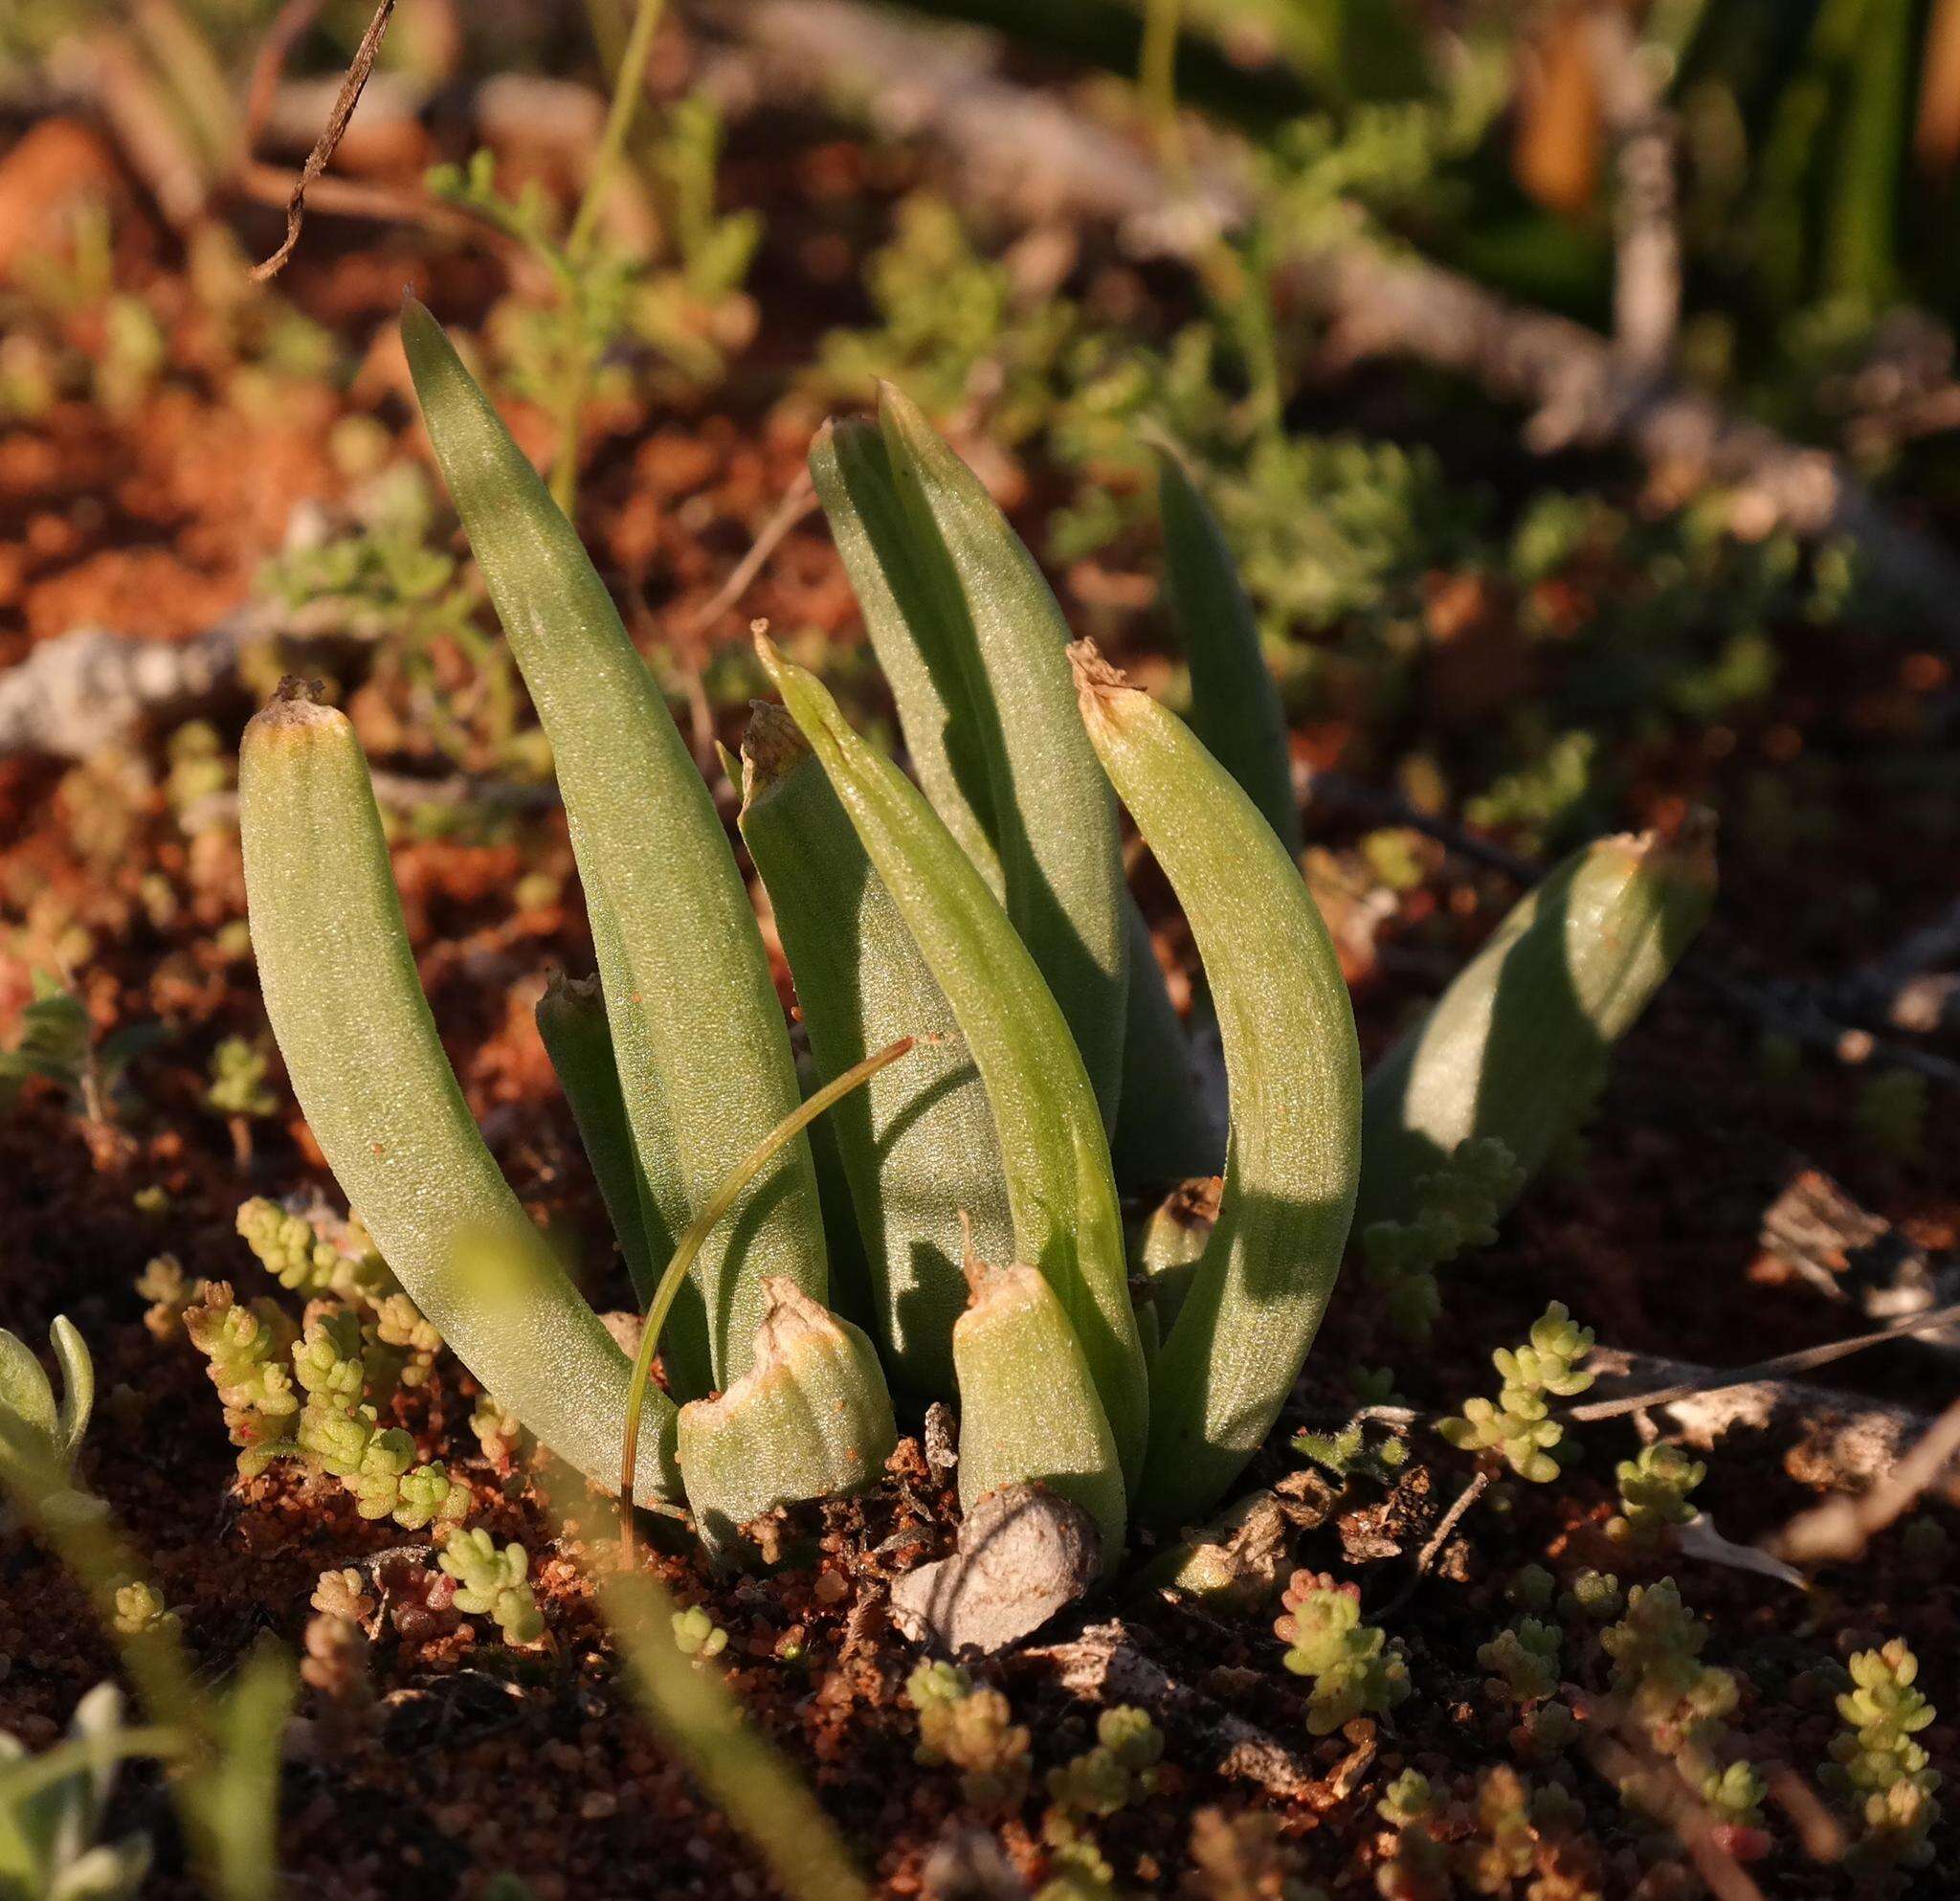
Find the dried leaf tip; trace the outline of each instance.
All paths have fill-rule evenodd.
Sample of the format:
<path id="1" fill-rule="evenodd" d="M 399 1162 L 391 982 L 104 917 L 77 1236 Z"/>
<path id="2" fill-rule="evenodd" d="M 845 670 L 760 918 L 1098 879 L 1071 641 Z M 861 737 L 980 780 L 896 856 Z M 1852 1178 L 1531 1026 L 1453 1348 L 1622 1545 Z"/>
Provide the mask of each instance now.
<path id="1" fill-rule="evenodd" d="M 787 1276 L 771 1276 L 763 1283 L 766 1307 L 753 1335 L 754 1355 L 747 1369 L 719 1393 L 693 1402 L 687 1411 L 699 1420 L 719 1419 L 741 1409 L 746 1401 L 760 1391 L 793 1376 L 798 1363 L 806 1353 L 842 1340 L 842 1331 L 833 1315 Z"/>
<path id="2" fill-rule="evenodd" d="M 741 745 L 741 785 L 743 812 L 746 813 L 757 797 L 789 774 L 801 762 L 811 756 L 812 749 L 787 709 L 772 702 L 751 701 L 749 722 Z"/>
<path id="3" fill-rule="evenodd" d="M 829 1311 L 788 1276 L 771 1276 L 764 1282 L 765 1310 L 755 1335 L 755 1359 L 745 1378 L 752 1381 L 771 1370 L 787 1365 L 800 1350 L 814 1340 L 830 1341 L 839 1336 L 840 1329 Z"/>
<path id="4" fill-rule="evenodd" d="M 1086 637 L 1072 642 L 1066 650 L 1074 672 L 1080 705 L 1085 722 L 1093 726 L 1109 723 L 1120 695 L 1140 692 L 1121 670 L 1103 659 L 1094 641 Z"/>
<path id="5" fill-rule="evenodd" d="M 1689 883 L 1713 887 L 1717 875 L 1715 848 L 1717 818 L 1712 809 L 1695 804 L 1662 823 L 1637 834 L 1620 834 L 1611 840 L 1645 868 L 1671 873 Z"/>
<path id="6" fill-rule="evenodd" d="M 603 993 L 599 977 L 595 974 L 579 977 L 571 976 L 562 969 L 552 969 L 546 975 L 544 1001 L 546 1005 L 567 1001 L 588 1004 L 603 1002 Z"/>
<path id="7" fill-rule="evenodd" d="M 284 676 L 271 697 L 250 725 L 260 731 L 290 730 L 345 724 L 344 716 L 326 702 L 326 682 L 295 675 Z"/>
<path id="8" fill-rule="evenodd" d="M 997 1266 L 983 1260 L 973 1245 L 971 1218 L 964 1208 L 957 1212 L 962 1231 L 962 1266 L 969 1290 L 969 1309 L 978 1306 L 988 1292 L 1002 1286 L 1013 1272 L 1013 1267 Z"/>

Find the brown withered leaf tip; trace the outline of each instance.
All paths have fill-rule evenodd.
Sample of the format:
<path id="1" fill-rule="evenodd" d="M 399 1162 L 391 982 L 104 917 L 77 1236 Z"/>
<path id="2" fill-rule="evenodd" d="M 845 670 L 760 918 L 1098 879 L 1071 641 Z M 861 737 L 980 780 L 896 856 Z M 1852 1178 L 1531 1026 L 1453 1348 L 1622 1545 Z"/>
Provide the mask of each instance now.
<path id="1" fill-rule="evenodd" d="M 1013 1272 L 1012 1266 L 1005 1264 L 990 1264 L 982 1259 L 972 1244 L 972 1219 L 966 1209 L 957 1210 L 963 1235 L 962 1268 L 969 1286 L 969 1306 L 976 1306 L 987 1291 L 1002 1285 Z"/>
<path id="2" fill-rule="evenodd" d="M 261 730 L 310 727 L 339 717 L 327 702 L 327 687 L 324 682 L 288 674 L 281 679 L 274 693 L 251 724 Z"/>
<path id="3" fill-rule="evenodd" d="M 1086 637 L 1072 642 L 1067 651 L 1074 671 L 1080 707 L 1084 720 L 1093 727 L 1107 726 L 1121 696 L 1138 691 L 1123 672 L 1103 659 L 1094 641 Z"/>
<path id="4" fill-rule="evenodd" d="M 1119 690 L 1132 690 L 1125 674 L 1103 659 L 1093 638 L 1083 637 L 1071 642 L 1067 650 L 1074 670 L 1079 692 L 1086 698 L 1091 692 L 1100 694 Z"/>
<path id="5" fill-rule="evenodd" d="M 573 976 L 561 968 L 555 968 L 546 973 L 546 995 L 547 1000 L 568 997 L 583 1002 L 603 1001 L 602 984 L 596 973 L 584 976 Z"/>
<path id="6" fill-rule="evenodd" d="M 777 782 L 812 752 L 810 747 L 788 710 L 774 702 L 750 701 L 750 719 L 742 742 L 744 804 L 759 792 Z"/>

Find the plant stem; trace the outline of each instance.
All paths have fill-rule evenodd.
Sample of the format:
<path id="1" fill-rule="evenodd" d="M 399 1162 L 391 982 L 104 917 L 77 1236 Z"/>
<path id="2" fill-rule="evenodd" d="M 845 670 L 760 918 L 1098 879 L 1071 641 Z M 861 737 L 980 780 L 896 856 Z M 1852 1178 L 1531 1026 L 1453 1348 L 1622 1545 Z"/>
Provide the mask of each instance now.
<path id="1" fill-rule="evenodd" d="M 592 927 L 621 1089 L 643 1172 L 668 1236 L 679 1237 L 733 1169 L 801 1099 L 788 1032 L 753 908 L 712 796 L 665 701 L 577 534 L 428 312 L 411 302 L 401 331 L 437 459 L 550 746 Z M 814 1173 L 804 1142 L 792 1143 L 750 1188 L 751 1218 L 725 1223 L 703 1247 L 674 1310 L 665 1350 L 688 1399 L 746 1371 L 769 1277 L 787 1274 L 815 1300 L 826 1298 L 828 1272 Z M 615 1415 L 603 1459 L 606 1483 L 616 1469 L 620 1424 Z M 690 1339 L 684 1362 L 675 1359 L 683 1330 Z"/>
<path id="2" fill-rule="evenodd" d="M 1178 123 L 1175 69 L 1182 0 L 1147 0 L 1139 62 L 1139 85 L 1156 131 L 1160 161 L 1175 186 L 1188 184 L 1188 158 Z"/>
<path id="3" fill-rule="evenodd" d="M 609 110 L 589 177 L 564 246 L 561 296 L 575 301 L 604 197 L 632 127 L 644 89 L 644 76 L 653 39 L 664 11 L 665 0 L 640 0 L 614 77 Z M 569 519 L 576 500 L 579 419 L 593 365 L 583 347 L 567 369 L 558 404 L 559 438 L 549 484 L 552 497 Z"/>
<path id="4" fill-rule="evenodd" d="M 1014 1259 L 1038 1268 L 1057 1293 L 1083 1347 L 1128 1477 L 1141 1469 L 1147 1430 L 1146 1372 L 1125 1262 L 1121 1219 L 1102 1120 L 1086 1066 L 1057 1000 L 1018 931 L 947 827 L 902 772 L 853 731 L 823 684 L 758 635 L 757 652 L 790 711 L 816 753 L 880 878 L 951 1008 L 975 1062 L 993 1115 L 1014 1233 Z"/>
<path id="5" fill-rule="evenodd" d="M 957 1209 L 977 1220 L 982 1254 L 997 1262 L 1013 1259 L 1012 1218 L 991 1107 L 952 1010 L 886 891 L 821 765 L 784 708 L 758 703 L 743 746 L 741 831 L 766 887 L 793 977 L 818 1081 L 836 1075 L 899 1033 L 939 1031 L 944 1040 L 899 1071 L 876 1081 L 828 1123 L 861 1243 L 873 1302 L 871 1319 L 894 1382 L 916 1397 L 954 1398 L 951 1330 L 968 1304 Z"/>
<path id="6" fill-rule="evenodd" d="M 167 1759 L 191 1752 L 194 1740 L 179 1727 L 155 1724 L 121 1730 L 106 1737 L 76 1737 L 54 1746 L 0 1775 L 0 1790 L 9 1805 L 16 1809 L 45 1789 L 76 1774 L 90 1771 L 111 1762 L 142 1757 Z"/>
<path id="7" fill-rule="evenodd" d="M 1171 1530 L 1211 1510 L 1254 1454 L 1293 1387 L 1321 1322 L 1340 1269 L 1358 1176 L 1362 1077 L 1351 1006 L 1330 936 L 1290 854 L 1240 787 L 1176 717 L 1126 682 L 1083 642 L 1072 649 L 1084 724 L 1098 756 L 1186 913 L 1211 985 L 1228 1073 L 1230 1133 L 1219 1212 L 1179 1311 L 1150 1367 L 1148 1459 L 1132 1501 L 1138 1515 Z"/>
<path id="8" fill-rule="evenodd" d="M 750 1180 L 785 1147 L 830 1107 L 914 1047 L 916 1040 L 908 1035 L 871 1055 L 813 1094 L 770 1131 L 749 1155 L 729 1172 L 720 1188 L 681 1235 L 649 1305 L 628 1391 L 621 1467 L 622 1565 L 630 1570 L 637 1561 L 632 1504 L 636 1474 L 640 1420 L 661 1331 L 680 1286 L 708 1234 L 739 1198 Z"/>
<path id="9" fill-rule="evenodd" d="M 629 134 L 640 101 L 645 70 L 654 35 L 663 14 L 665 0 L 640 0 L 614 80 L 608 115 L 589 178 L 565 245 L 565 255 L 575 269 L 583 261 L 593 233 L 606 190 Z"/>
<path id="10" fill-rule="evenodd" d="M 557 1454 L 587 1473 L 610 1474 L 629 1373 L 628 1361 L 570 1281 L 506 1183 L 465 1103 L 422 991 L 360 744 L 346 719 L 291 682 L 249 725 L 240 750 L 239 812 L 254 943 L 268 1015 L 309 1125 L 340 1183 L 408 1292 L 476 1377 Z"/>
<path id="11" fill-rule="evenodd" d="M 557 444 L 548 483 L 551 498 L 568 520 L 574 516 L 577 497 L 579 426 L 591 368 L 590 356 L 581 343 L 560 380 L 556 406 Z M 568 287 L 563 294 L 568 298 L 577 296 L 574 288 Z"/>

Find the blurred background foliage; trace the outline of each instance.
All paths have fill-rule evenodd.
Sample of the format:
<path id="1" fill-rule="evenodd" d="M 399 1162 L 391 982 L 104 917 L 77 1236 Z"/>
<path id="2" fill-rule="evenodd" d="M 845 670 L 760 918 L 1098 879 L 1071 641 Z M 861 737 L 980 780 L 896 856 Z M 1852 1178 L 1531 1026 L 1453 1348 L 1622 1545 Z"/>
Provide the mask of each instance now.
<path id="1" fill-rule="evenodd" d="M 1291 276 L 1322 235 L 1439 264 L 1521 307 L 1577 320 L 1646 373 L 1837 455 L 1885 502 L 1934 526 L 1960 500 L 1952 337 L 1960 128 L 1960 0 L 919 0 L 843 11 L 997 33 L 1010 73 L 1160 159 L 1171 185 L 1228 176 L 1243 215 L 1188 252 L 1189 271 L 1099 271 L 1080 232 L 1055 253 L 927 167 L 889 201 L 866 191 L 835 322 L 792 312 L 772 345 L 761 289 L 772 210 L 731 188 L 724 120 L 686 56 L 657 57 L 627 146 L 626 214 L 585 219 L 577 172 L 483 148 L 463 100 L 524 76 L 574 74 L 589 146 L 637 15 L 635 0 L 400 0 L 369 97 L 394 89 L 447 157 L 419 180 L 420 201 L 496 239 L 506 286 L 464 345 L 505 398 L 538 413 L 540 452 L 568 502 L 593 449 L 657 406 L 725 394 L 805 426 L 893 377 L 1032 508 L 1036 551 L 1112 603 L 1154 562 L 1148 443 L 1169 434 L 1193 457 L 1240 563 L 1295 720 L 1343 722 L 1354 771 L 1392 767 L 1419 808 L 1455 809 L 1548 851 L 1620 814 L 1622 791 L 1657 750 L 1769 702 L 1803 624 L 1892 611 L 1849 545 L 1745 515 L 1713 484 L 1631 486 L 1580 431 L 1557 459 L 1517 430 L 1516 406 L 1408 358 L 1356 374 Z M 546 763 L 419 478 L 343 417 L 333 453 L 359 483 L 333 533 L 273 563 L 262 587 L 297 613 L 325 606 L 399 636 L 397 664 L 447 759 L 535 776 Z M 371 12 L 368 0 L 0 0 L 0 84 L 16 97 L 118 61 L 186 152 L 219 176 L 252 162 L 254 65 L 275 41 L 317 124 Z M 113 279 L 111 233 L 79 225 L 67 254 L 8 274 L 0 409 L 25 414 L 66 388 L 127 409 L 167 369 L 165 322 Z M 236 365 L 275 392 L 308 375 L 348 385 L 357 366 L 274 288 L 240 292 L 237 243 L 220 227 L 186 240 Z M 1824 823 L 1798 772 L 1764 772 L 1736 816 L 1773 850 L 1797 851 Z M 1637 337 L 1626 303 L 1643 148 L 1660 152 L 1664 257 Z M 659 43 L 724 43 L 781 0 L 672 0 Z M 757 684 L 739 651 L 677 660 L 676 692 L 718 704 Z M 83 305 L 104 313 L 86 363 L 55 344 Z M 505 121 L 546 131 L 546 106 L 525 95 Z"/>

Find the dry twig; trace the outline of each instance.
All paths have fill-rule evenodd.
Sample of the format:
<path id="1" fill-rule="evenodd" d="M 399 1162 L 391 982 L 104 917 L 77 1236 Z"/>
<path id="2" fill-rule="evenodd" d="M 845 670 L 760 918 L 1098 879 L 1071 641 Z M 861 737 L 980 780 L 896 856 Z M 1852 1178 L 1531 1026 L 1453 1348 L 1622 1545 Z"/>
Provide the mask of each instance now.
<path id="1" fill-rule="evenodd" d="M 751 546 L 712 596 L 691 613 L 681 631 L 688 638 L 703 635 L 723 614 L 734 607 L 788 534 L 811 513 L 815 504 L 813 485 L 807 470 L 799 470 L 778 505 L 757 534 Z"/>
<path id="2" fill-rule="evenodd" d="M 1870 1540 L 1890 1526 L 1960 1462 L 1960 1401 L 1954 1401 L 1892 1470 L 1860 1496 L 1834 1496 L 1793 1517 L 1780 1532 L 1763 1542 L 1763 1549 L 1789 1561 L 1805 1564 L 1853 1560 L 1861 1555 Z"/>
<path id="3" fill-rule="evenodd" d="M 1593 8 L 1586 23 L 1607 124 L 1615 141 L 1614 346 L 1627 370 L 1659 379 L 1672 365 L 1682 300 L 1682 255 L 1676 221 L 1676 125 L 1661 98 L 1653 66 L 1638 39 L 1632 15 L 1620 7 Z"/>
<path id="4" fill-rule="evenodd" d="M 1910 1314 L 1885 1328 L 1856 1336 L 1805 1349 L 1735 1370 L 1702 1369 L 1659 1390 L 1586 1402 L 1568 1408 L 1563 1417 L 1575 1423 L 1591 1423 L 1663 1406 L 1703 1394 L 1760 1384 L 1820 1366 L 1878 1345 L 1960 1323 L 1960 1305 Z"/>
<path id="5" fill-rule="evenodd" d="M 255 149 L 266 127 L 288 59 L 299 41 L 311 27 L 325 4 L 325 0 L 286 0 L 258 44 L 247 86 L 243 144 L 246 154 Z"/>
<path id="6" fill-rule="evenodd" d="M 1828 1016 L 1813 992 L 1799 985 L 1762 983 L 1744 978 L 1697 950 L 1682 961 L 1680 973 L 1713 995 L 1736 1014 L 1848 1064 L 1888 1064 L 1914 1070 L 1948 1087 L 1960 1088 L 1960 1063 L 1914 1046 L 1879 1039 L 1864 1030 L 1851 1028 Z M 1356 808 L 1436 839 L 1458 856 L 1529 886 L 1544 875 L 1545 867 L 1442 817 L 1420 812 L 1396 794 L 1329 772 L 1310 772 L 1301 780 L 1303 800 L 1324 799 Z"/>
<path id="7" fill-rule="evenodd" d="M 1904 937 L 1889 953 L 1827 989 L 1823 1006 L 1857 1021 L 1881 1023 L 1914 1034 L 1929 1034 L 1960 1026 L 1960 973 L 1952 968 L 1960 959 L 1960 901 L 1955 902 L 1934 920 Z"/>
<path id="8" fill-rule="evenodd" d="M 1602 1398 L 1620 1392 L 1638 1394 L 1673 1438 L 1698 1451 L 1707 1451 L 1737 1432 L 1791 1441 L 1782 1463 L 1798 1482 L 1820 1488 L 1862 1489 L 1882 1481 L 1932 1425 L 1932 1420 L 1913 1408 L 1795 1379 L 1756 1378 L 1735 1385 L 1733 1374 L 1605 1346 L 1595 1348 L 1588 1363 L 1599 1375 Z M 1933 1487 L 1946 1502 L 1960 1504 L 1960 1471 L 1949 1471 Z"/>
<path id="9" fill-rule="evenodd" d="M 252 269 L 253 280 L 262 282 L 278 274 L 297 246 L 304 217 L 306 193 L 331 160 L 346 129 L 373 66 L 383 37 L 397 0 L 380 0 L 353 57 L 323 129 L 292 187 L 286 209 L 286 233 L 277 252 Z M 303 21 L 290 29 L 294 37 L 303 26 Z M 283 47 L 275 48 L 275 57 L 283 57 Z"/>
<path id="10" fill-rule="evenodd" d="M 1052 1667 L 1063 1688 L 1108 1701 L 1139 1704 L 1170 1724 L 1186 1725 L 1201 1740 L 1219 1775 L 1256 1783 L 1280 1800 L 1298 1800 L 1320 1782 L 1310 1763 L 1271 1733 L 1219 1705 L 1189 1684 L 1174 1678 L 1136 1645 L 1129 1627 L 1119 1620 L 1089 1626 L 1071 1642 L 1031 1648 L 1020 1653 L 1025 1661 Z"/>

